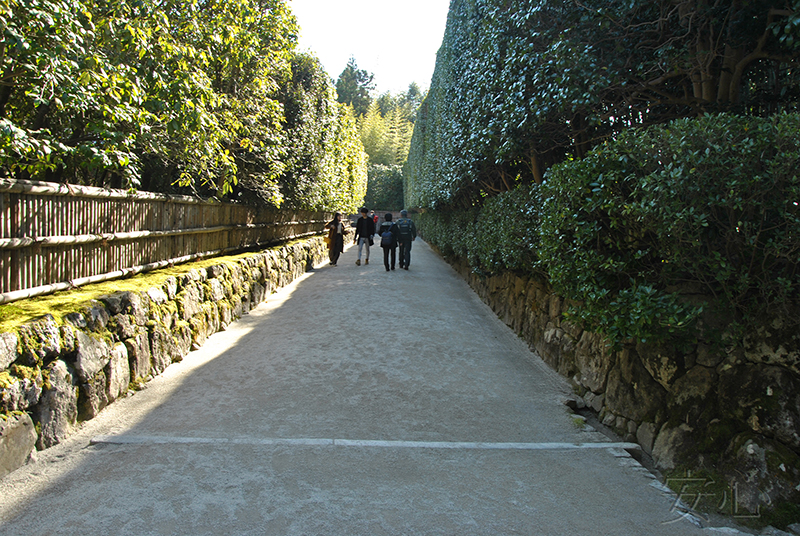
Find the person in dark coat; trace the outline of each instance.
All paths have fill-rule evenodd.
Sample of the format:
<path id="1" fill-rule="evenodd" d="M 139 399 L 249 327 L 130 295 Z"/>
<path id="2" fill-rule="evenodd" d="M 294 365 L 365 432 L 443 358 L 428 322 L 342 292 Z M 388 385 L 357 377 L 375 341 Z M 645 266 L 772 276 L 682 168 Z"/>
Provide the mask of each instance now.
<path id="1" fill-rule="evenodd" d="M 344 236 L 348 235 L 348 230 L 342 222 L 342 214 L 337 212 L 335 215 L 333 220 L 325 225 L 325 229 L 329 229 L 327 244 L 329 251 L 330 264 L 333 266 L 337 265 L 338 259 L 344 248 Z"/>
<path id="2" fill-rule="evenodd" d="M 385 214 L 385 221 L 381 223 L 378 233 L 380 235 L 381 239 L 380 245 L 384 253 L 384 263 L 386 271 L 395 270 L 396 257 L 397 239 L 395 235 L 391 230 L 393 225 L 391 212 L 390 213 Z M 391 266 L 389 261 L 391 256 Z"/>
<path id="3" fill-rule="evenodd" d="M 368 217 L 368 210 L 365 208 L 361 208 L 361 217 L 357 220 L 356 224 L 355 239 L 358 246 L 358 256 L 356 261 L 356 265 L 360 266 L 361 264 L 362 247 L 366 246 L 365 266 L 369 264 L 370 251 L 370 247 L 373 243 L 373 235 L 375 235 L 375 224 L 372 218 Z"/>
<path id="4" fill-rule="evenodd" d="M 402 209 L 400 218 L 393 224 L 393 232 L 397 238 L 399 245 L 399 260 L 400 268 L 408 271 L 410 263 L 410 254 L 412 243 L 415 239 L 417 234 L 416 228 L 414 222 L 408 218 L 408 212 Z"/>

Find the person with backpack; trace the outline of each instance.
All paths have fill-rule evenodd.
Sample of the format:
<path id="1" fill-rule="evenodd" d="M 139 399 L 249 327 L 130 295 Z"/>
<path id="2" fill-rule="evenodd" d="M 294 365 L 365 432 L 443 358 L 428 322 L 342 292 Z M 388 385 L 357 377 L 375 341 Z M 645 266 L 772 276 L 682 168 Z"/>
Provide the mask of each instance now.
<path id="1" fill-rule="evenodd" d="M 399 245 L 399 264 L 401 269 L 409 270 L 410 262 L 410 254 L 412 242 L 415 240 L 417 233 L 413 220 L 409 219 L 407 210 L 401 210 L 401 216 L 393 226 L 394 232 Z"/>
<path id="2" fill-rule="evenodd" d="M 386 271 L 390 271 L 390 267 L 391 266 L 391 270 L 395 270 L 396 258 L 397 239 L 392 231 L 393 224 L 391 212 L 390 213 L 385 214 L 385 221 L 381 223 L 378 233 L 381 238 L 380 245 L 384 253 L 384 264 Z M 389 260 L 391 256 L 391 265 L 390 265 Z"/>
<path id="3" fill-rule="evenodd" d="M 368 217 L 368 208 L 363 208 L 360 210 L 361 216 L 356 223 L 355 239 L 358 246 L 358 257 L 355 264 L 360 267 L 361 263 L 362 247 L 366 244 L 366 252 L 365 265 L 369 265 L 370 247 L 373 243 L 373 237 L 375 234 L 375 224 L 372 218 Z"/>

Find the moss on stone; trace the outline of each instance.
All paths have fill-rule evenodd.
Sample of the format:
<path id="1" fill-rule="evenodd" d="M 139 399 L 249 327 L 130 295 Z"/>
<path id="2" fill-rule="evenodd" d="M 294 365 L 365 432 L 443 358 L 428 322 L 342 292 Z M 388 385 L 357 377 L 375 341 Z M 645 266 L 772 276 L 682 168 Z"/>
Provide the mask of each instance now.
<path id="1" fill-rule="evenodd" d="M 162 285 L 170 276 L 178 279 L 192 270 L 206 270 L 209 266 L 224 265 L 231 268 L 240 261 L 253 256 L 253 251 L 240 254 L 199 260 L 122 279 L 87 285 L 78 288 L 49 295 L 25 299 L 8 304 L 0 305 L 0 333 L 13 331 L 18 326 L 49 313 L 53 315 L 57 323 L 61 324 L 63 316 L 80 310 L 101 297 L 122 291 L 143 292 Z M 299 240 L 280 245 L 268 249 L 276 250 L 303 242 Z"/>
<path id="2" fill-rule="evenodd" d="M 16 378 L 11 374 L 9 370 L 0 372 L 0 389 L 6 389 L 12 386 L 16 382 Z"/>
<path id="3" fill-rule="evenodd" d="M 41 369 L 38 367 L 29 367 L 17 364 L 12 364 L 9 370 L 17 377 L 22 379 L 26 379 L 37 382 L 41 382 Z"/>

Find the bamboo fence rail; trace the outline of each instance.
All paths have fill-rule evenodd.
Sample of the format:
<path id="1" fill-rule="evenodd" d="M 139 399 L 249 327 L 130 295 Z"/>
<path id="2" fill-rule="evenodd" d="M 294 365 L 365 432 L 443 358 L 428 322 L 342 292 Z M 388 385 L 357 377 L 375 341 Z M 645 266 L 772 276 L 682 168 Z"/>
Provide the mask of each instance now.
<path id="1" fill-rule="evenodd" d="M 270 245 L 320 233 L 331 215 L 319 212 L 264 209 L 228 203 L 211 202 L 189 197 L 40 182 L 0 179 L 0 304 L 95 282 L 107 280 L 190 260 Z"/>

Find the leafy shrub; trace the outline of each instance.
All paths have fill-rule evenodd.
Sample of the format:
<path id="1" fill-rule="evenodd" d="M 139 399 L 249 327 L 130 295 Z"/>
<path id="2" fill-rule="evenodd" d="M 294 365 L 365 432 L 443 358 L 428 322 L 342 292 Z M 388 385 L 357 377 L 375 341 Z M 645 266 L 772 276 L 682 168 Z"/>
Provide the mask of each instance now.
<path id="1" fill-rule="evenodd" d="M 536 252 L 539 245 L 539 189 L 536 185 L 520 187 L 487 200 L 477 220 L 477 239 L 474 244 L 474 252 L 481 270 L 487 273 L 493 273 L 504 270 L 521 271 L 530 271 L 535 268 L 537 259 Z"/>
<path id="2" fill-rule="evenodd" d="M 477 272 L 489 274 L 507 270 L 533 273 L 536 266 L 536 250 L 538 246 L 538 186 L 520 187 L 487 200 L 481 209 L 458 210 L 422 214 L 420 227 L 427 240 L 439 247 L 443 254 L 466 258 Z"/>
<path id="3" fill-rule="evenodd" d="M 800 285 L 800 180 L 796 174 L 800 164 L 800 150 L 797 139 L 800 123 L 799 115 L 783 115 L 770 119 L 716 115 L 626 133 L 590 154 L 587 158 L 553 167 L 542 188 L 541 245 L 538 253 L 557 292 L 583 303 L 574 313 L 613 340 L 662 338 L 691 324 L 703 307 L 684 298 L 689 294 L 700 294 L 733 319 L 733 326 L 743 327 L 797 302 Z"/>
<path id="4" fill-rule="evenodd" d="M 370 164 L 368 167 L 368 178 L 366 194 L 363 205 L 371 209 L 398 210 L 403 209 L 403 186 L 402 167 L 398 165 L 393 165 L 389 166 L 380 164 Z"/>

